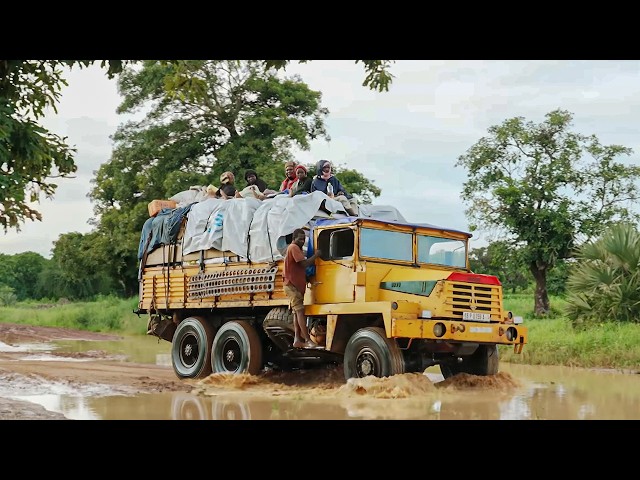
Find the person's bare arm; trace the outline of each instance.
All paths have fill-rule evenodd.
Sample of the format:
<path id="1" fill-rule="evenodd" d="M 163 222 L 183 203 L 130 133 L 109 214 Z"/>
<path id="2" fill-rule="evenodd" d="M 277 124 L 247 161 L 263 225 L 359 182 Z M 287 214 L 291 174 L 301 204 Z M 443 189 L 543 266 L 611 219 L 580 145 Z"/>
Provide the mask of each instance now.
<path id="1" fill-rule="evenodd" d="M 317 249 L 312 256 L 300 262 L 301 265 L 305 268 L 309 266 L 314 264 L 316 258 L 320 256 L 321 256 L 321 250 Z"/>

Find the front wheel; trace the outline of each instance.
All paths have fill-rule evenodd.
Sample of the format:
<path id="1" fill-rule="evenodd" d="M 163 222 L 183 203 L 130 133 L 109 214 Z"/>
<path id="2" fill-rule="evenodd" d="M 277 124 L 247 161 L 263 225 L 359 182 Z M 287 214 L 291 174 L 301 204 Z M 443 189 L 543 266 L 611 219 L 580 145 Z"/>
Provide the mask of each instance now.
<path id="1" fill-rule="evenodd" d="M 344 374 L 346 379 L 366 377 L 370 375 L 378 377 L 385 377 L 405 373 L 405 365 L 402 353 L 395 341 L 386 337 L 385 329 L 377 327 L 367 327 L 356 331 L 347 343 L 344 356 Z"/>
<path id="2" fill-rule="evenodd" d="M 213 327 L 202 317 L 189 317 L 181 322 L 178 326 L 174 334 L 172 342 L 171 357 L 172 365 L 175 372 L 180 378 L 202 378 L 208 376 L 211 372 L 211 348 L 215 331 Z"/>
<path id="3" fill-rule="evenodd" d="M 497 345 L 480 345 L 476 351 L 470 356 L 466 362 L 463 362 L 464 372 L 474 375 L 485 376 L 497 374 L 499 369 L 499 357 Z"/>
<path id="4" fill-rule="evenodd" d="M 482 376 L 497 375 L 499 368 L 499 357 L 497 345 L 479 345 L 473 354 L 468 356 L 464 357 L 461 363 L 451 364 L 441 364 L 440 368 L 444 378 L 447 379 L 459 373 L 466 373 L 472 375 Z"/>
<path id="5" fill-rule="evenodd" d="M 261 371 L 263 353 L 261 341 L 255 329 L 249 322 L 239 320 L 225 323 L 218 331 L 213 341 L 211 360 L 211 368 L 214 373 L 232 373 L 236 374 L 245 373 L 256 375 Z"/>

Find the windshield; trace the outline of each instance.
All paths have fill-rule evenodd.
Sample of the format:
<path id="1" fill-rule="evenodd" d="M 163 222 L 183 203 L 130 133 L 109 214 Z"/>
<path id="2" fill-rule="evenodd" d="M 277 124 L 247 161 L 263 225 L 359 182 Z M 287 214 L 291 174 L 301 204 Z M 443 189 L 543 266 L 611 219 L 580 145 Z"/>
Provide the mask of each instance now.
<path id="1" fill-rule="evenodd" d="M 425 235 L 418 235 L 418 263 L 423 263 L 436 264 L 444 266 L 453 267 L 466 268 L 466 242 L 461 240 L 444 238 Z"/>
<path id="2" fill-rule="evenodd" d="M 394 261 L 413 262 L 413 233 L 366 228 L 362 228 L 360 234 L 360 256 L 369 257 Z M 427 235 L 417 234 L 417 248 L 418 254 L 417 263 L 425 263 L 458 268 L 466 268 L 467 260 L 466 241 L 458 239 L 445 238 Z"/>
<path id="3" fill-rule="evenodd" d="M 412 243 L 412 232 L 398 232 L 383 230 L 363 228 L 360 234 L 360 255 L 366 257 L 370 257 L 401 261 L 412 262 L 413 258 Z"/>

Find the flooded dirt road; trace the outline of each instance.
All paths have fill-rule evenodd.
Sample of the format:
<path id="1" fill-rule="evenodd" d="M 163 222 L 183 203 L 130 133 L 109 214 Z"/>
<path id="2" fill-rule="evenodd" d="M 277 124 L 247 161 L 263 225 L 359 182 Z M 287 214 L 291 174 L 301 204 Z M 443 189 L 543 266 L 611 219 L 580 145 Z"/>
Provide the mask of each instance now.
<path id="1" fill-rule="evenodd" d="M 260 375 L 212 375 L 199 381 L 177 379 L 170 365 L 170 345 L 150 337 L 122 337 L 57 329 L 46 329 L 0 324 L 0 419 L 187 420 L 255 419 L 259 420 L 332 419 L 391 419 L 395 420 L 500 419 L 640 419 L 640 375 L 633 372 L 602 371 L 571 368 L 502 364 L 498 375 L 490 377 L 460 375 L 444 381 L 437 368 L 429 369 L 423 374 L 407 374 L 381 379 L 371 377 L 344 381 L 341 367 L 289 372 L 267 371 Z"/>

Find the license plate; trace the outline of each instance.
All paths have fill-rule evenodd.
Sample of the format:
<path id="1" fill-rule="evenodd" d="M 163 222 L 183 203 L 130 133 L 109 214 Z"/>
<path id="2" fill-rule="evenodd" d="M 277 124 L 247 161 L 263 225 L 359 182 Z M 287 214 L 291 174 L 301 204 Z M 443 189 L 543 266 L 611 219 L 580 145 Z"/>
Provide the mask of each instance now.
<path id="1" fill-rule="evenodd" d="M 463 312 L 463 320 L 478 321 L 485 322 L 489 322 L 490 320 L 490 314 L 488 313 L 470 312 Z"/>

